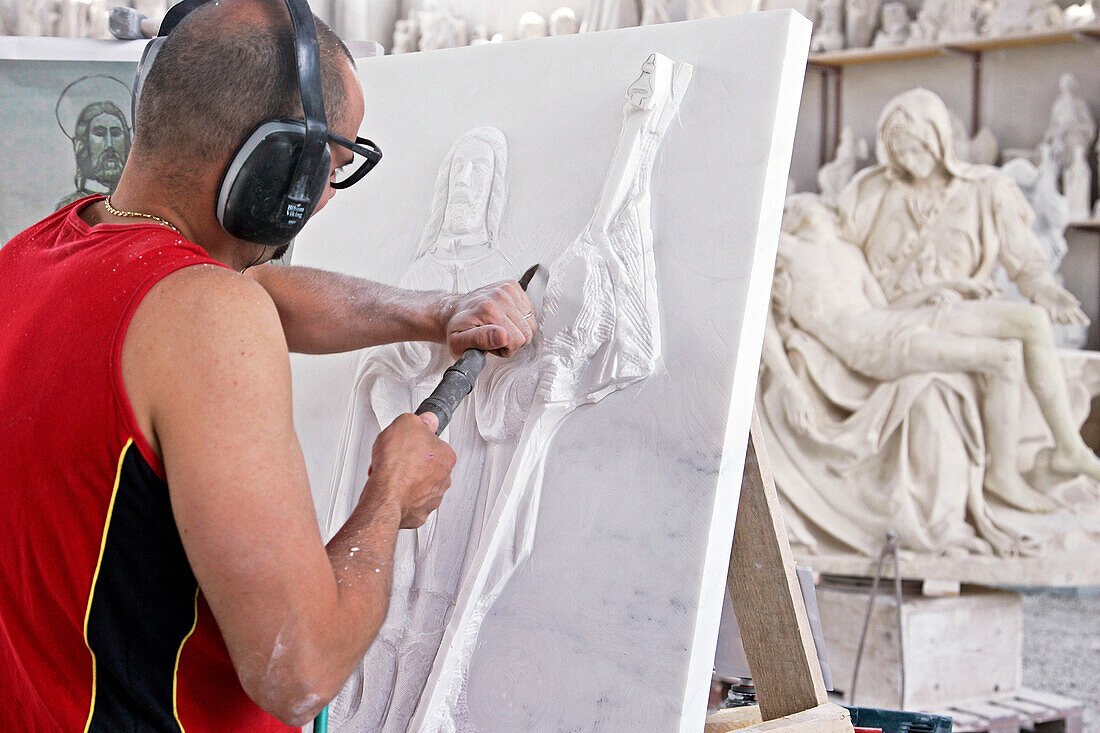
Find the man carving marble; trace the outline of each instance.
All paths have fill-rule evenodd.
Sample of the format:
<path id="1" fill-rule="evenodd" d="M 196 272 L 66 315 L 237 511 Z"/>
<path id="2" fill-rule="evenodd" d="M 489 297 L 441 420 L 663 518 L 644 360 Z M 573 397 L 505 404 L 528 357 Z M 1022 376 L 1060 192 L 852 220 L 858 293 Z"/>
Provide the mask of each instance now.
<path id="1" fill-rule="evenodd" d="M 468 628 L 472 611 L 483 615 L 515 567 L 525 560 L 533 538 L 546 448 L 561 421 L 579 405 L 591 403 L 652 373 L 661 350 L 648 216 L 648 179 L 660 140 L 671 121 L 690 76 L 690 68 L 655 55 L 645 62 L 641 76 L 631 86 L 622 136 L 594 216 L 585 232 L 553 262 L 539 319 L 542 336 L 513 363 L 489 362 L 468 400 L 457 410 L 447 435 L 461 457 L 446 502 L 428 524 L 415 533 L 403 533 L 395 559 L 393 601 L 381 633 L 333 711 L 353 730 L 405 730 L 415 712 L 418 720 L 439 709 L 430 705 L 425 687 L 433 662 L 449 671 L 468 662 L 477 628 Z M 417 258 L 401 282 L 451 289 L 495 280 L 494 273 L 519 271 L 498 244 L 505 203 L 508 146 L 500 130 L 479 127 L 458 139 L 440 169 L 433 203 Z M 425 346 L 405 345 L 367 353 L 361 362 L 333 485 L 332 526 L 337 526 L 355 501 L 368 458 L 359 452 L 392 411 L 405 412 L 428 394 L 450 357 L 443 351 Z M 447 620 L 463 622 L 463 637 L 440 646 Z M 442 706 L 450 711 L 453 701 L 449 696 Z"/>

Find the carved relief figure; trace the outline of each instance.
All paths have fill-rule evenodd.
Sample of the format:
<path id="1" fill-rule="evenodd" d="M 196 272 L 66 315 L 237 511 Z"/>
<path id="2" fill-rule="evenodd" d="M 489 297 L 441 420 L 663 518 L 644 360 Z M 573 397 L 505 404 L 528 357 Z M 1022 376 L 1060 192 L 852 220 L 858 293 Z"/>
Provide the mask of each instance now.
<path id="1" fill-rule="evenodd" d="M 124 110 L 130 110 L 129 88 L 122 82 L 112 77 L 96 75 L 82 78 L 68 85 L 59 97 L 55 110 L 58 125 L 72 144 L 76 165 L 74 180 L 75 190 L 61 199 L 55 208 L 60 208 L 86 196 L 98 193 L 112 193 L 119 180 L 130 148 L 131 129 Z"/>
<path id="2" fill-rule="evenodd" d="M 642 78 L 634 85 L 636 116 L 630 116 L 595 215 L 586 232 L 551 265 L 536 343 L 506 363 L 490 361 L 471 395 L 454 416 L 448 435 L 460 457 L 451 488 L 439 510 L 418 530 L 401 533 L 395 553 L 394 582 L 388 617 L 358 671 L 333 706 L 333 715 L 351 730 L 405 731 L 418 704 L 449 618 L 466 618 L 455 605 L 461 591 L 478 603 L 510 576 L 512 564 L 522 562 L 534 532 L 545 447 L 562 420 L 580 404 L 590 403 L 651 374 L 660 350 L 648 220 L 648 178 L 658 141 L 671 120 L 690 73 L 660 56 L 647 60 Z M 415 261 L 401 281 L 404 287 L 465 290 L 520 274 L 498 243 L 505 204 L 507 147 L 501 131 L 482 127 L 459 138 L 439 169 L 432 207 Z M 407 412 L 426 397 L 451 359 L 447 351 L 420 344 L 403 344 L 368 351 L 361 360 L 334 481 L 328 526 L 338 528 L 357 500 L 369 462 L 369 446 L 388 415 Z"/>
<path id="3" fill-rule="evenodd" d="M 909 38 L 909 17 L 907 8 L 903 2 L 888 2 L 883 5 L 881 16 L 881 27 L 875 36 L 873 44 L 876 48 L 900 47 L 906 44 Z"/>
<path id="4" fill-rule="evenodd" d="M 534 376 L 534 396 L 501 485 L 491 493 L 493 498 L 469 572 L 464 575 L 457 604 L 412 725 L 422 731 L 478 730 L 493 717 L 493 684 L 476 676 L 472 663 L 477 648 L 479 624 L 490 612 L 514 571 L 529 558 L 534 537 L 547 445 L 564 419 L 580 405 L 598 402 L 609 394 L 651 376 L 659 360 L 661 341 L 650 220 L 650 178 L 658 150 L 690 81 L 692 67 L 655 54 L 643 64 L 641 76 L 628 87 L 622 129 L 596 209 L 584 231 L 551 265 L 541 321 L 543 341 L 533 352 L 518 381 L 527 384 Z"/>
<path id="5" fill-rule="evenodd" d="M 869 154 L 868 146 L 866 140 L 855 136 L 853 130 L 846 125 L 841 131 L 839 142 L 834 160 L 825 164 L 818 172 L 817 179 L 823 198 L 835 203 L 844 187 L 854 176 L 859 162 L 866 159 Z"/>
<path id="6" fill-rule="evenodd" d="M 1096 138 L 1097 122 L 1087 102 L 1081 94 L 1077 77 L 1071 73 L 1064 73 L 1059 79 L 1059 93 L 1051 108 L 1050 119 L 1042 141 L 1050 145 L 1060 170 L 1064 170 L 1071 162 L 1074 147 L 1080 146 L 1084 150 L 1088 150 Z"/>

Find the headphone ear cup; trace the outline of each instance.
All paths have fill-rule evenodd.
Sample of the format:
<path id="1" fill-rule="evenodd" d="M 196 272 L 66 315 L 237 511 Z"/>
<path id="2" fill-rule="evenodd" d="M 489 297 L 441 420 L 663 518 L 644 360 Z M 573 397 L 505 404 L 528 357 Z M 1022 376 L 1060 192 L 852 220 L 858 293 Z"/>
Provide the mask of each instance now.
<path id="1" fill-rule="evenodd" d="M 220 223 L 233 237 L 256 244 L 271 245 L 285 245 L 299 232 L 318 205 L 327 185 L 331 161 L 331 153 L 327 145 L 323 148 L 322 158 L 312 181 L 308 183 L 308 209 L 300 219 L 291 223 L 285 215 L 287 199 L 305 140 L 305 121 L 300 119 L 285 118 L 278 120 L 267 120 L 256 127 L 237 151 L 226 170 L 219 190 L 217 214 Z"/>
<path id="2" fill-rule="evenodd" d="M 131 99 L 131 124 L 136 127 L 138 116 L 139 100 L 146 79 L 160 50 L 166 39 L 165 37 L 158 37 L 149 41 L 146 45 L 136 70 Z"/>

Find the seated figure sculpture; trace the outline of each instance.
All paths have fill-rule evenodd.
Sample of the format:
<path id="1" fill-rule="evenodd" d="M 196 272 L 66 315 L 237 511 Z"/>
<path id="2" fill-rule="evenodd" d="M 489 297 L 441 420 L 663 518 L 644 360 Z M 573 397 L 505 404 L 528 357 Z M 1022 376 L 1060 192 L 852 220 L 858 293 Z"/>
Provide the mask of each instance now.
<path id="1" fill-rule="evenodd" d="M 984 479 L 985 491 L 1021 509 L 1036 511 L 1055 509 L 1054 502 L 1028 486 L 1017 470 L 1018 417 L 1020 412 L 1019 355 L 1022 346 L 1024 376 L 1056 441 L 1050 463 L 1063 473 L 1081 473 L 1100 481 L 1100 462 L 1077 433 L 1047 314 L 1036 306 L 988 297 L 993 288 L 971 280 L 943 281 L 888 302 L 858 247 L 841 239 L 836 214 L 813 194 L 797 194 L 787 200 L 777 268 L 777 284 L 789 291 L 780 298 L 785 305 L 781 314 L 820 340 L 850 368 L 866 376 L 885 381 L 923 372 L 961 372 L 981 374 L 986 379 L 980 406 L 989 460 Z"/>
<path id="2" fill-rule="evenodd" d="M 949 115 L 941 100 L 926 90 L 911 90 L 890 101 L 879 118 L 877 165 L 860 172 L 840 196 L 838 231 L 832 210 L 822 202 L 795 198 L 787 208 L 758 404 L 794 541 L 814 552 L 845 551 L 874 556 L 887 529 L 898 529 L 903 549 L 929 554 L 988 552 L 1009 555 L 1042 550 L 1027 528 L 990 509 L 989 499 L 1024 509 L 1019 515 L 1052 510 L 1055 505 L 1038 490 L 1081 480 L 1096 488 L 1100 464 L 1079 436 L 1061 365 L 1050 336 L 1050 322 L 1087 323 L 1075 299 L 1055 282 L 1031 225 L 1032 214 L 1017 186 L 994 168 L 963 164 L 953 156 Z M 1036 439 L 1047 447 L 1024 458 L 1019 448 L 1035 426 L 1020 418 L 1021 396 L 1034 401 L 1051 432 Z M 1001 265 L 1030 304 L 1012 303 L 1000 298 L 991 275 Z"/>

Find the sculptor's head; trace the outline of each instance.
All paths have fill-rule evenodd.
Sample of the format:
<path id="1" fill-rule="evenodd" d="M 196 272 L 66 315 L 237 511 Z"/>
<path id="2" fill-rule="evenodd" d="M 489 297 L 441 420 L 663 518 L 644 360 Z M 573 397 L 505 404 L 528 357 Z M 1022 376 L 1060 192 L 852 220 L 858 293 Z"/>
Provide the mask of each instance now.
<path id="1" fill-rule="evenodd" d="M 839 238 L 839 226 L 838 215 L 835 209 L 817 194 L 809 193 L 797 193 L 786 197 L 781 228 L 786 233 L 808 242 L 830 242 Z"/>
<path id="2" fill-rule="evenodd" d="M 77 120 L 74 130 L 73 144 L 77 167 L 77 188 L 83 188 L 84 181 L 96 181 L 112 190 L 119 180 L 130 149 L 131 140 L 130 129 L 123 114 L 116 105 L 109 101 L 90 103 L 84 107 Z"/>
<path id="3" fill-rule="evenodd" d="M 922 89 L 914 89 L 896 96 L 885 107 L 879 121 L 877 148 L 878 158 L 900 177 L 916 180 L 925 180 L 941 169 L 949 175 L 958 175 L 961 168 L 954 156 L 950 115 L 942 100 L 932 92 Z"/>
<path id="4" fill-rule="evenodd" d="M 507 142 L 502 132 L 496 128 L 482 127 L 467 132 L 455 142 L 441 164 L 436 180 L 432 202 L 420 249 L 421 253 L 432 248 L 441 237 L 478 239 L 477 244 L 495 243 L 498 237 L 506 199 Z"/>

